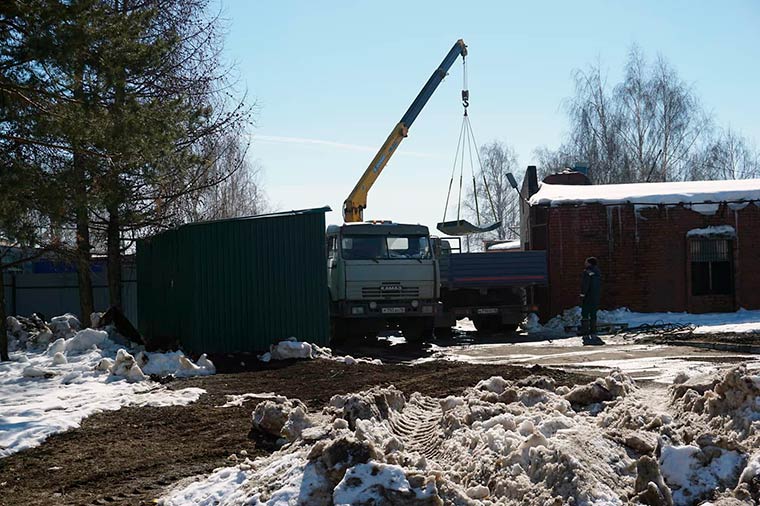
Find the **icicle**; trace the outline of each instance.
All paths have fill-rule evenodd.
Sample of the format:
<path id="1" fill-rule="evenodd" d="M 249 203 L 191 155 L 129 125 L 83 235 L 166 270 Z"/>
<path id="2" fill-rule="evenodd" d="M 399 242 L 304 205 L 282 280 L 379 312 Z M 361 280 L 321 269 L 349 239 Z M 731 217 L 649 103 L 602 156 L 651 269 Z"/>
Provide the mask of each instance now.
<path id="1" fill-rule="evenodd" d="M 638 245 L 639 241 L 638 222 L 640 218 L 645 220 L 645 218 L 641 217 L 638 208 L 634 204 L 633 208 L 634 228 L 634 237 L 636 245 Z"/>
<path id="2" fill-rule="evenodd" d="M 734 215 L 735 223 L 734 227 L 735 233 L 735 247 L 737 251 L 741 251 L 739 249 L 739 225 L 738 214 L 738 210 L 734 209 Z"/>
<path id="3" fill-rule="evenodd" d="M 606 207 L 607 223 L 607 241 L 611 252 L 613 247 L 614 239 L 614 232 L 612 220 L 613 207 L 611 206 Z"/>

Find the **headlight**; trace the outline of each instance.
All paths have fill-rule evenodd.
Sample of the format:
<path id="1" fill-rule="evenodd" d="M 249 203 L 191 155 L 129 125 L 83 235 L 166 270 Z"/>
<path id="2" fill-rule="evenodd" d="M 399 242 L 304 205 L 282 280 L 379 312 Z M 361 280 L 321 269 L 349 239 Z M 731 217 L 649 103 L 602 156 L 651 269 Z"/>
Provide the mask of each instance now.
<path id="1" fill-rule="evenodd" d="M 411 305 L 413 308 L 417 308 L 419 305 L 419 301 L 415 300 L 413 300 L 412 302 L 411 300 Z"/>
<path id="2" fill-rule="evenodd" d="M 364 314 L 364 307 L 360 306 L 354 306 L 356 307 L 352 307 L 351 310 L 352 315 L 360 315 Z"/>
<path id="3" fill-rule="evenodd" d="M 377 308 L 377 303 L 375 301 L 371 301 L 369 304 L 369 308 L 372 310 L 378 309 Z"/>

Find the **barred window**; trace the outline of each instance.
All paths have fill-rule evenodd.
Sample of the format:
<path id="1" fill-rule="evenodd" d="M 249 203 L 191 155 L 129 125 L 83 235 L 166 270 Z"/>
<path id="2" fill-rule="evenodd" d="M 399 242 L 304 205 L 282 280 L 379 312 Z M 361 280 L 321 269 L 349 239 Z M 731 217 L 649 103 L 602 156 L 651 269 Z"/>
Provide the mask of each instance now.
<path id="1" fill-rule="evenodd" d="M 701 239 L 701 240 L 691 240 L 691 256 L 692 262 L 730 261 L 730 244 L 728 240 L 723 239 L 713 240 Z"/>
<path id="2" fill-rule="evenodd" d="M 724 239 L 701 239 L 690 241 L 691 262 L 692 294 L 696 296 L 705 295 L 727 295 L 733 293 L 733 262 L 732 241 Z"/>

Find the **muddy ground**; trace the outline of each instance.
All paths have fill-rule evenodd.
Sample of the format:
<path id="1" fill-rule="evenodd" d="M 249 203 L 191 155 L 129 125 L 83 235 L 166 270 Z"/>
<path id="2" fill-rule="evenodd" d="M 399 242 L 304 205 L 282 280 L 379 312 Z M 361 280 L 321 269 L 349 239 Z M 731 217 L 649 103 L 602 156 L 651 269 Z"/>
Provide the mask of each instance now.
<path id="1" fill-rule="evenodd" d="M 200 387 L 208 392 L 192 405 L 161 408 L 126 408 L 89 417 L 82 422 L 81 428 L 50 437 L 42 446 L 0 459 L 0 506 L 40 505 L 151 505 L 168 485 L 182 478 L 204 473 L 229 464 L 228 457 L 244 450 L 252 457 L 266 453 L 249 435 L 250 415 L 256 403 L 249 402 L 240 407 L 219 408 L 227 401 L 226 395 L 237 395 L 250 392 L 271 392 L 301 399 L 312 409 L 321 409 L 333 395 L 361 390 L 376 385 L 394 385 L 408 395 L 416 391 L 435 397 L 460 394 L 465 388 L 495 374 L 508 379 L 519 379 L 538 372 L 553 377 L 559 384 L 570 385 L 590 381 L 588 376 L 551 369 L 435 361 L 411 366 L 358 364 L 349 366 L 333 361 L 316 360 L 277 363 L 260 370 L 228 373 L 171 382 L 173 388 Z M 240 360 L 221 365 L 228 369 L 234 365 L 240 367 Z"/>

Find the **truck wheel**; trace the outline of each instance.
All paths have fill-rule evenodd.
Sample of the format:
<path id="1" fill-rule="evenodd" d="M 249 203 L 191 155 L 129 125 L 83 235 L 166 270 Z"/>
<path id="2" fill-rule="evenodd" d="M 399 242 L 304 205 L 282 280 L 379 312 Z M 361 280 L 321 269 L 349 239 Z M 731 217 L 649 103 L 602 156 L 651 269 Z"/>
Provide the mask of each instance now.
<path id="1" fill-rule="evenodd" d="M 433 337 L 434 327 L 434 322 L 432 318 L 414 318 L 409 321 L 404 323 L 401 328 L 404 337 L 407 342 L 420 342 Z"/>
<path id="2" fill-rule="evenodd" d="M 473 317 L 473 322 L 476 329 L 479 333 L 493 333 L 498 331 L 501 325 L 499 317 L 489 316 L 481 316 L 477 317 Z"/>

